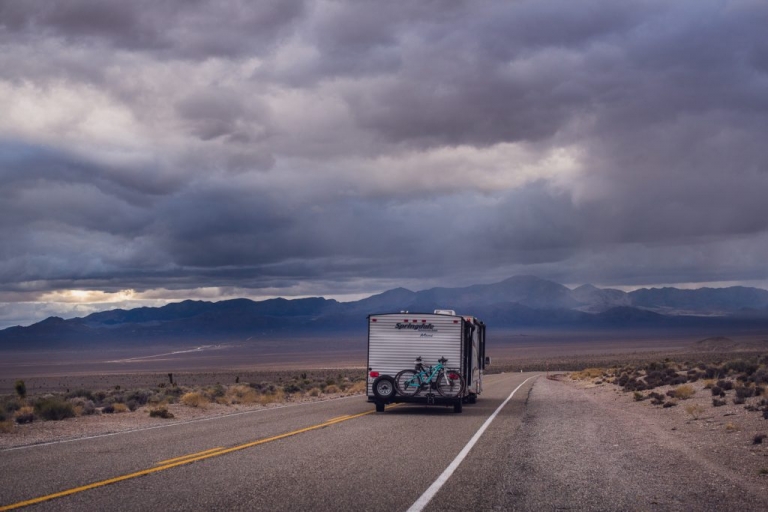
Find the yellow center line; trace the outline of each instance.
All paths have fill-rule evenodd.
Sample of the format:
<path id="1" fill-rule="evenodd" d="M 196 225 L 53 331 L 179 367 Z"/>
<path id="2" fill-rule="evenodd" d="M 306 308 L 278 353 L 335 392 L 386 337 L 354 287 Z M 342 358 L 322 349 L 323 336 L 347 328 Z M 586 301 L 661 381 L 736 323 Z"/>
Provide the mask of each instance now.
<path id="1" fill-rule="evenodd" d="M 327 421 L 333 421 L 341 419 L 344 419 L 350 416 L 348 415 L 344 415 L 342 416 L 336 417 L 329 420 Z"/>
<path id="2" fill-rule="evenodd" d="M 155 464 L 158 465 L 164 465 L 170 463 L 175 462 L 189 458 L 210 453 L 219 451 L 224 449 L 224 447 L 217 447 L 211 449 L 178 457 L 161 461 Z"/>
<path id="3" fill-rule="evenodd" d="M 270 437 L 219 450 L 214 452 L 206 453 L 192 454 L 192 458 L 170 462 L 150 468 L 104 480 L 27 500 L 3 506 L 0 506 L 0 512 L 3 512 L 63 497 L 143 476 L 199 461 L 245 449 L 296 435 L 372 414 L 375 411 L 369 411 L 362 413 L 333 419 L 319 424 Z"/>

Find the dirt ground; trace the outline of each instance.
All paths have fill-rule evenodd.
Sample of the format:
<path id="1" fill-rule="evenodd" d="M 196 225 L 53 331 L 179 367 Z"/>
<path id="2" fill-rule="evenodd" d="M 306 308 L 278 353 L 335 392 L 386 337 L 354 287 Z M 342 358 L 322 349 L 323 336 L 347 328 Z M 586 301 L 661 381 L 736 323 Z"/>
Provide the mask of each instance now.
<path id="1" fill-rule="evenodd" d="M 168 373 L 116 373 L 114 374 L 90 374 L 35 377 L 23 379 L 30 394 L 55 393 L 65 393 L 71 390 L 84 389 L 94 390 L 111 389 L 118 385 L 124 390 L 153 387 L 163 383 L 169 383 Z M 326 374 L 332 377 L 340 373 L 362 377 L 366 374 L 364 366 L 350 367 L 339 366 L 319 369 L 294 369 L 208 371 L 196 372 L 192 371 L 172 372 L 173 381 L 181 386 L 189 387 L 233 384 L 237 381 L 244 382 L 268 382 L 281 383 L 289 381 L 296 375 L 306 372 L 311 375 Z M 0 393 L 13 393 L 13 379 L 1 379 Z"/>
<path id="2" fill-rule="evenodd" d="M 768 436 L 768 420 L 764 419 L 761 413 L 747 410 L 747 406 L 758 404 L 763 397 L 747 397 L 744 404 L 733 404 L 733 392 L 728 393 L 725 406 L 713 407 L 711 390 L 705 388 L 704 380 L 689 384 L 696 392 L 692 398 L 677 401 L 678 406 L 667 408 L 652 405 L 648 400 L 638 402 L 634 400 L 633 393 L 623 392 L 616 386 L 575 383 L 583 392 L 609 404 L 615 404 L 617 409 L 628 411 L 651 420 L 705 460 L 733 472 L 743 474 L 744 478 L 768 488 L 768 475 L 761 475 L 761 471 L 768 473 L 768 437 L 758 444 L 753 443 L 755 436 L 762 434 Z M 663 386 L 654 391 L 664 394 L 675 386 Z"/>
<path id="3" fill-rule="evenodd" d="M 538 378 L 529 396 L 522 428 L 517 432 L 506 470 L 507 480 L 499 510 L 661 510 L 677 511 L 768 510 L 768 442 L 753 444 L 754 435 L 768 432 L 768 422 L 759 414 L 731 404 L 714 409 L 710 392 L 697 382 L 694 397 L 668 409 L 651 405 L 649 401 L 635 402 L 632 393 L 624 393 L 615 385 L 575 382 L 565 377 L 556 381 Z M 686 411 L 686 406 L 698 405 L 704 410 L 696 417 Z"/>

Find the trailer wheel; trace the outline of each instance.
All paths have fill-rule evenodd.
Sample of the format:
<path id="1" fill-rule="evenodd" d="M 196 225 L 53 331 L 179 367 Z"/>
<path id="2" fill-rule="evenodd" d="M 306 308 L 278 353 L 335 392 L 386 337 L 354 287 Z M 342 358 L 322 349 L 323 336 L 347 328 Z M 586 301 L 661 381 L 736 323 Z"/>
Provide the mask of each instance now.
<path id="1" fill-rule="evenodd" d="M 394 380 L 391 376 L 385 375 L 380 375 L 373 383 L 372 388 L 374 396 L 381 402 L 384 403 L 389 401 L 395 396 L 395 385 Z"/>
<path id="2" fill-rule="evenodd" d="M 376 412 L 384 412 L 385 408 L 385 404 L 381 402 L 376 402 L 375 404 Z"/>
<path id="3" fill-rule="evenodd" d="M 463 406 L 461 401 L 459 401 L 454 404 L 454 413 L 461 413 L 463 409 Z"/>

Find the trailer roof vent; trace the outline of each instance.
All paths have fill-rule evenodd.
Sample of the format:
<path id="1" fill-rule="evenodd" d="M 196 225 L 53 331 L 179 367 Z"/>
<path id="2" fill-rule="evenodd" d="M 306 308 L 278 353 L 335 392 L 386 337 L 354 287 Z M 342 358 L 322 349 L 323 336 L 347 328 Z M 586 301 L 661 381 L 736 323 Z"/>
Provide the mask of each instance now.
<path id="1" fill-rule="evenodd" d="M 457 316 L 454 310 L 435 309 L 433 314 Z"/>

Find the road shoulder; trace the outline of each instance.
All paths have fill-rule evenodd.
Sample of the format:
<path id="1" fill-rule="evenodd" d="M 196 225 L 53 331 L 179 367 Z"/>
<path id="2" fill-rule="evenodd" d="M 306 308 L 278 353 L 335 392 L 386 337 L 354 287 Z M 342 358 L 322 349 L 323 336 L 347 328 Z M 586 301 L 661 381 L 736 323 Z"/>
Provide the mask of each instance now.
<path id="1" fill-rule="evenodd" d="M 506 463 L 504 484 L 494 508 L 506 510 L 576 509 L 581 510 L 721 510 L 725 509 L 764 510 L 768 508 L 764 490 L 740 479 L 737 474 L 701 456 L 655 418 L 640 409 L 628 407 L 624 401 L 607 399 L 605 394 L 589 393 L 575 385 L 541 378 L 532 389 L 519 428 L 514 434 Z"/>

